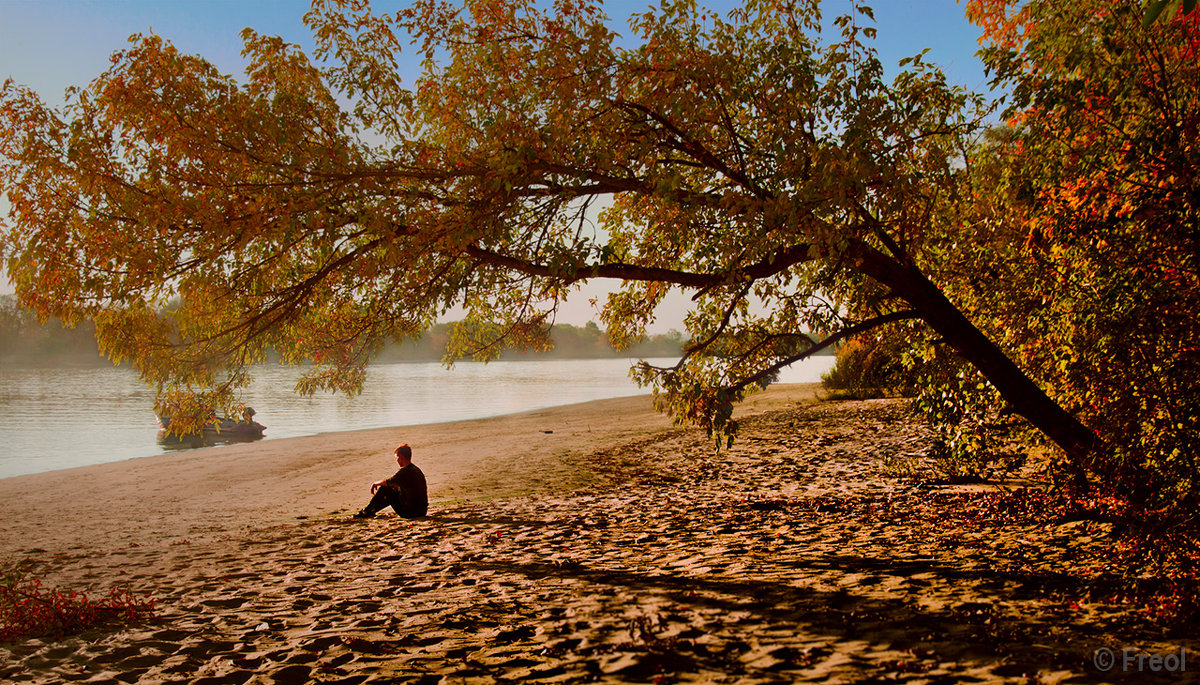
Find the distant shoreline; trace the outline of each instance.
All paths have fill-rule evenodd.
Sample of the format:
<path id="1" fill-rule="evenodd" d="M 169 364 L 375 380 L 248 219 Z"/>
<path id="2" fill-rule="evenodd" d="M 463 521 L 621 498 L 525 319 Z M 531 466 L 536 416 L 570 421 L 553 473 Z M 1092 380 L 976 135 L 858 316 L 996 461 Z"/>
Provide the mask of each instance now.
<path id="1" fill-rule="evenodd" d="M 41 355 L 11 355 L 0 357 L 0 368 L 29 369 L 68 368 L 108 368 L 115 367 L 130 368 L 127 362 L 115 364 L 105 356 L 71 355 L 61 357 Z M 679 354 L 637 354 L 615 351 L 610 354 L 600 354 L 584 356 L 572 355 L 556 355 L 552 353 L 515 353 L 503 354 L 495 361 L 516 362 L 565 361 L 583 360 L 632 359 L 677 357 Z M 371 365 L 421 363 L 441 362 L 442 358 L 438 356 L 415 358 L 380 358 L 372 361 Z M 837 352 L 829 347 L 811 355 L 815 357 L 835 357 Z M 265 361 L 252 366 L 289 366 L 276 361 Z M 293 366 L 302 367 L 306 364 L 298 364 Z M 459 361 L 472 361 L 468 358 Z"/>

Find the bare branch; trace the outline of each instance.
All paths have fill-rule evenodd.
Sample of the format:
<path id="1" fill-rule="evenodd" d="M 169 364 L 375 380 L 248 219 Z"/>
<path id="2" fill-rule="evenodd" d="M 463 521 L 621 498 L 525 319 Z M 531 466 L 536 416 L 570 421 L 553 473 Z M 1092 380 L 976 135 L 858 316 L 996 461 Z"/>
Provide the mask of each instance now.
<path id="1" fill-rule="evenodd" d="M 785 358 L 731 386 L 728 390 L 733 391 L 739 391 L 764 379 L 794 362 L 802 360 L 847 338 L 884 325 L 900 321 L 918 319 L 922 318 L 920 314 L 914 310 L 905 310 L 872 318 L 828 336 L 819 343 L 797 354 Z"/>

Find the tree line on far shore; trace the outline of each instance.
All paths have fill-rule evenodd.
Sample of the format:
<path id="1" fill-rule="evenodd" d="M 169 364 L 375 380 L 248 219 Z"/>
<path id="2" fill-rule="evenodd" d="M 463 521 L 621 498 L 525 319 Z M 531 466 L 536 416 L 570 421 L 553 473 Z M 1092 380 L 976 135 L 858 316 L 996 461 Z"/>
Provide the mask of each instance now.
<path id="1" fill-rule="evenodd" d="M 13 295 L 0 295 L 0 364 L 47 364 L 56 365 L 111 364 L 99 352 L 95 336 L 95 325 L 90 321 L 84 321 L 74 328 L 69 328 L 56 318 L 41 324 L 34 314 L 20 307 Z"/>
<path id="2" fill-rule="evenodd" d="M 107 365 L 112 363 L 98 351 L 93 323 L 86 319 L 73 328 L 67 328 L 57 318 L 41 324 L 34 314 L 20 307 L 13 295 L 0 295 L 0 363 L 42 365 Z M 682 334 L 674 329 L 666 333 L 645 336 L 642 341 L 621 352 L 616 351 L 609 342 L 607 333 L 593 321 L 581 327 L 568 324 L 554 324 L 550 335 L 554 349 L 542 352 L 505 351 L 500 358 L 505 360 L 578 359 L 626 357 L 646 358 L 678 356 L 685 342 Z M 453 324 L 440 322 L 416 339 L 390 343 L 375 356 L 378 362 L 439 361 L 445 355 Z M 279 355 L 270 355 L 270 361 L 279 361 Z"/>
<path id="3" fill-rule="evenodd" d="M 609 341 L 608 334 L 593 321 L 581 327 L 568 324 L 554 324 L 549 331 L 553 347 L 546 351 L 529 351 L 507 350 L 501 353 L 499 360 L 580 359 L 627 357 L 679 357 L 685 341 L 681 332 L 672 329 L 667 333 L 646 336 L 638 343 L 623 351 L 616 351 Z M 402 361 L 440 361 L 445 354 L 452 334 L 453 323 L 439 323 L 416 339 L 387 345 L 375 358 L 379 362 Z"/>

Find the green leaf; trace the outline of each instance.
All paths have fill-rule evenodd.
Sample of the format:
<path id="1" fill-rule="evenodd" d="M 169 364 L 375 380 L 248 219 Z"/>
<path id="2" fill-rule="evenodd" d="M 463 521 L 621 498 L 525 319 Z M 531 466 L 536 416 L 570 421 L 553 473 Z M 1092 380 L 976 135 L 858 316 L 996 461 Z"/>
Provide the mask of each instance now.
<path id="1" fill-rule="evenodd" d="M 1158 18 L 1166 7 L 1174 1 L 1172 0 L 1148 0 L 1145 6 L 1145 11 L 1142 22 L 1143 28 L 1149 28 Z"/>

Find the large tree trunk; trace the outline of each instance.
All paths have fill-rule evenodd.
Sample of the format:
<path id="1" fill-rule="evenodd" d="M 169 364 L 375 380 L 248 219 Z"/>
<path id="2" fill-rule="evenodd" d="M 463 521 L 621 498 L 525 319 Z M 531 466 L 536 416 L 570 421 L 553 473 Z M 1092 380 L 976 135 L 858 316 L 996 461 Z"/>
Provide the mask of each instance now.
<path id="1" fill-rule="evenodd" d="M 933 329 L 965 359 L 981 372 L 1011 407 L 1064 450 L 1074 464 L 1096 470 L 1094 448 L 1098 439 L 1093 432 L 1046 395 L 1040 387 L 950 302 L 938 287 L 931 282 L 915 267 L 907 266 L 861 243 L 854 251 L 861 270 L 869 276 L 891 288 L 911 305 Z"/>

